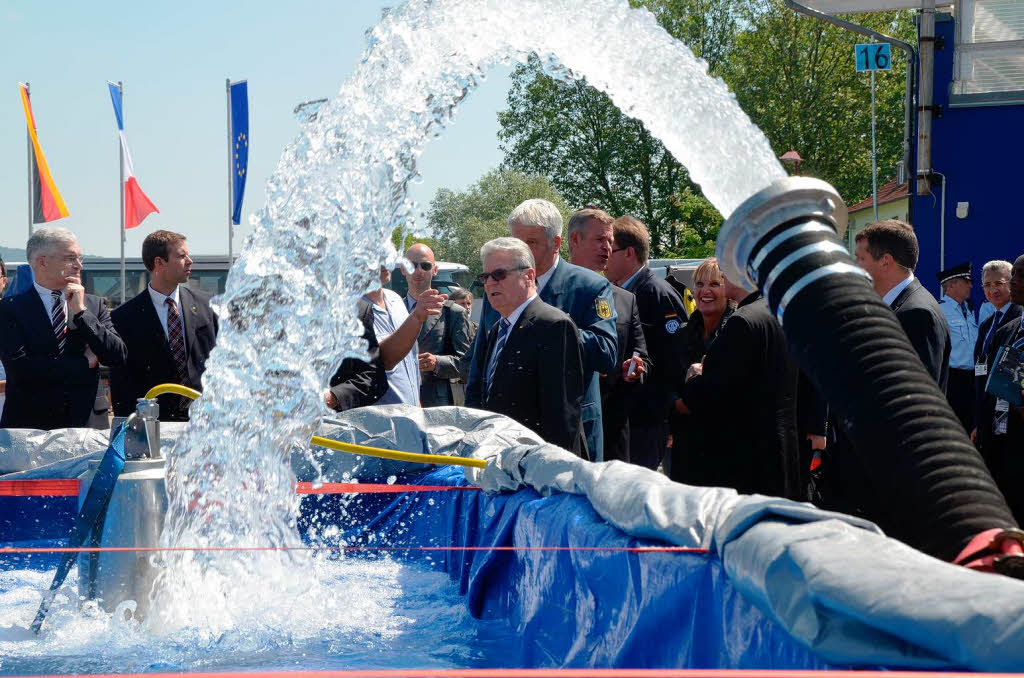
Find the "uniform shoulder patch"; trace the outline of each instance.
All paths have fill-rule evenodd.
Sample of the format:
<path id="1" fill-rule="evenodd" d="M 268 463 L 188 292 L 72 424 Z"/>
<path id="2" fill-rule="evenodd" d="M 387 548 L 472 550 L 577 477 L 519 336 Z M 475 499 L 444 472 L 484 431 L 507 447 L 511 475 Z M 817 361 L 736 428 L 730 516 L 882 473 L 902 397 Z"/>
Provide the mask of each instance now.
<path id="1" fill-rule="evenodd" d="M 677 317 L 672 317 L 665 322 L 665 328 L 666 332 L 670 334 L 674 334 L 681 326 L 681 324 Z"/>
<path id="2" fill-rule="evenodd" d="M 596 300 L 596 311 L 598 316 L 603 319 L 610 319 L 612 315 L 611 304 L 605 299 L 599 299 Z"/>

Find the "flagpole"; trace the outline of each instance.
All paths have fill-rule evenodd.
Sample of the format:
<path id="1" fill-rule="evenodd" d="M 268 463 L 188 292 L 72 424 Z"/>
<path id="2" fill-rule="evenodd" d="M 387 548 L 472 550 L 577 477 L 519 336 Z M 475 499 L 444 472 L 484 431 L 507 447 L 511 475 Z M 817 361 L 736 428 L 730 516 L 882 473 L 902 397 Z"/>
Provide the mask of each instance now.
<path id="1" fill-rule="evenodd" d="M 31 138 L 31 131 L 27 129 L 27 166 L 28 188 L 28 232 L 30 239 L 33 233 L 34 201 L 34 194 L 33 165 L 34 151 Z M 30 96 L 30 82 L 25 82 L 25 90 L 26 96 Z M 31 125 L 32 121 L 27 121 L 27 124 Z"/>
<path id="2" fill-rule="evenodd" d="M 120 238 L 121 242 L 120 259 L 120 270 L 121 304 L 125 303 L 126 299 L 126 272 L 125 249 L 126 234 L 125 223 L 125 204 L 124 181 L 124 153 L 120 133 L 118 137 L 119 161 L 119 170 L 120 180 L 119 184 L 120 204 Z M 122 122 L 124 117 L 123 106 L 123 86 L 122 81 L 118 81 L 117 85 L 120 93 L 122 109 Z"/>
<path id="3" fill-rule="evenodd" d="M 228 233 L 229 237 L 228 250 L 228 265 L 231 266 L 233 255 L 233 172 L 232 139 L 232 120 L 230 87 L 231 85 L 230 78 L 226 78 L 227 141 L 228 176 Z"/>

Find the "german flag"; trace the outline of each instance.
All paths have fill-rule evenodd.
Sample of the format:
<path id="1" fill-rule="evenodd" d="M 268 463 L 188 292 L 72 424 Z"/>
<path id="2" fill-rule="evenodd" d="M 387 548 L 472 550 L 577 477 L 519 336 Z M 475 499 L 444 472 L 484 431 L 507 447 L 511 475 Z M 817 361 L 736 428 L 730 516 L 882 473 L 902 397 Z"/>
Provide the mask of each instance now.
<path id="1" fill-rule="evenodd" d="M 29 137 L 31 141 L 33 152 L 31 158 L 31 172 L 33 188 L 33 197 L 34 213 L 32 217 L 32 223 L 43 223 L 57 220 L 69 216 L 69 212 L 52 178 L 49 168 L 38 139 L 27 85 L 19 83 L 19 89 L 25 114 Z"/>

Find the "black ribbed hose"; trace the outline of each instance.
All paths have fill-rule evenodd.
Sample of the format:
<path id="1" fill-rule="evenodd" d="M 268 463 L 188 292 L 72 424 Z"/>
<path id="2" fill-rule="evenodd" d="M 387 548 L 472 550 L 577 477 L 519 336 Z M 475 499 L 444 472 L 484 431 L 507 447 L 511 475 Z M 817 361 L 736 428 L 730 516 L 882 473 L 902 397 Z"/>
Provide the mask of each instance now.
<path id="1" fill-rule="evenodd" d="M 985 465 L 932 377 L 928 374 L 893 312 L 882 302 L 866 276 L 856 266 L 828 220 L 805 216 L 770 229 L 751 249 L 747 271 L 764 294 L 773 312 L 780 316 L 792 353 L 843 425 L 872 485 L 862 489 L 881 510 L 869 515 L 889 535 L 938 558 L 951 561 L 972 537 L 987 529 L 1017 525 Z"/>

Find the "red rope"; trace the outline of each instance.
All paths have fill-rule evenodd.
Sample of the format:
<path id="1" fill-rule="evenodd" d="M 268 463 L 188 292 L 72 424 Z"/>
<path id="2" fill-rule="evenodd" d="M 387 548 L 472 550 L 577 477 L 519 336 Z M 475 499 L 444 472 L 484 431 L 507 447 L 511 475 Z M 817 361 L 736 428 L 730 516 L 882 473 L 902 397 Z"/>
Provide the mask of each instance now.
<path id="1" fill-rule="evenodd" d="M 996 673 L 884 671 L 716 669 L 552 669 L 496 668 L 457 669 L 415 669 L 284 671 L 164 673 L 129 674 L 93 674 L 95 678 L 350 678 L 1015 678 L 1020 678 L 1024 674 Z M 33 678 L 69 678 L 52 675 Z"/>
<path id="2" fill-rule="evenodd" d="M 268 546 L 242 547 L 41 547 L 0 547 L 0 554 L 67 553 L 132 552 L 158 552 L 165 551 L 196 552 L 267 551 L 343 551 L 347 552 L 364 551 L 368 552 L 379 551 L 389 552 L 422 551 L 427 552 L 436 551 L 473 552 L 495 551 L 514 552 L 617 552 L 640 553 L 708 553 L 707 548 L 671 546 L 633 547 L 595 546 L 589 547 L 549 546 L 377 546 L 348 545 L 344 546 L 306 546 L 300 547 Z"/>

